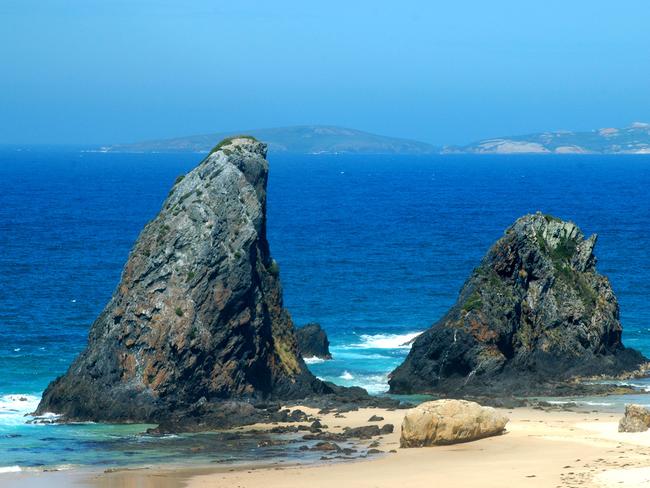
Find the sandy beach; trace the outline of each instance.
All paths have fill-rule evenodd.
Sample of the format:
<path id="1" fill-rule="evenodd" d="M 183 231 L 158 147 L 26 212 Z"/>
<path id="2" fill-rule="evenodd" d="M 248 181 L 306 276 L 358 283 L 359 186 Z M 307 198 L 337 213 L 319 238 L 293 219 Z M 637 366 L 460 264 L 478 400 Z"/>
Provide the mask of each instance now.
<path id="1" fill-rule="evenodd" d="M 506 434 L 468 443 L 439 447 L 399 449 L 399 427 L 404 414 L 404 410 L 364 409 L 335 417 L 333 413 L 319 416 L 332 432 L 340 431 L 344 428 L 368 425 L 368 419 L 374 414 L 385 418 L 378 424 L 393 423 L 396 428 L 394 434 L 359 442 L 360 451 L 367 450 L 372 442 L 378 440 L 380 453 L 352 461 L 330 460 L 315 465 L 289 466 L 283 463 L 261 466 L 223 466 L 216 468 L 148 468 L 107 472 L 87 472 L 79 471 L 32 474 L 20 473 L 3 475 L 2 486 L 42 486 L 45 481 L 52 488 L 62 486 L 86 486 L 98 488 L 223 488 L 279 488 L 308 486 L 312 488 L 351 487 L 394 488 L 444 486 L 449 488 L 558 487 L 644 487 L 650 484 L 650 433 L 624 434 L 617 431 L 619 414 L 596 412 L 545 411 L 527 408 L 501 411 L 511 419 Z M 305 412 L 315 415 L 317 411 L 303 408 Z"/>
<path id="2" fill-rule="evenodd" d="M 545 412 L 531 409 L 503 411 L 511 418 L 506 434 L 473 442 L 449 446 L 414 449 L 399 449 L 399 429 L 381 440 L 379 449 L 386 451 L 397 450 L 370 460 L 306 467 L 280 468 L 238 471 L 197 476 L 190 479 L 187 485 L 191 488 L 224 487 L 262 487 L 269 488 L 293 486 L 326 487 L 418 487 L 444 486 L 452 488 L 479 487 L 574 487 L 647 486 L 650 478 L 650 433 L 632 434 L 617 433 L 618 414 L 606 413 Z M 326 418 L 324 422 L 343 427 L 363 425 L 371 414 L 383 415 L 386 421 L 399 426 L 404 412 L 362 410 L 347 414 L 345 419 Z"/>

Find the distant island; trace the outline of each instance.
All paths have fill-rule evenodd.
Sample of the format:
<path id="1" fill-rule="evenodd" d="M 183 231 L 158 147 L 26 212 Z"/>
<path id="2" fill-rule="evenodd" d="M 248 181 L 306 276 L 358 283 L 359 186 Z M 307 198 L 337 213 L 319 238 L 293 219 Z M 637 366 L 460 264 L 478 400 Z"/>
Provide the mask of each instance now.
<path id="1" fill-rule="evenodd" d="M 605 128 L 583 132 L 561 131 L 536 133 L 526 135 L 495 138 L 483 140 L 464 146 L 446 146 L 441 153 L 509 154 L 522 153 L 557 154 L 650 154 L 650 124 L 637 122 L 625 128 Z"/>
<path id="2" fill-rule="evenodd" d="M 147 141 L 136 143 L 111 145 L 98 148 L 103 152 L 123 152 L 138 153 L 161 152 L 187 152 L 208 153 L 219 140 L 239 134 L 248 134 L 267 144 L 270 153 L 325 154 L 432 154 L 440 153 L 440 148 L 419 141 L 383 136 L 352 129 L 330 126 L 311 125 L 239 131 L 198 135 L 168 139 Z"/>
<path id="3" fill-rule="evenodd" d="M 103 146 L 96 150 L 103 152 L 151 153 L 160 152 L 185 152 L 208 153 L 219 140 L 241 134 L 249 134 L 266 143 L 271 153 L 318 154 L 392 154 L 413 155 L 438 154 L 650 154 L 650 124 L 638 122 L 624 128 L 603 128 L 590 131 L 553 131 L 515 136 L 507 136 L 482 140 L 466 145 L 437 147 L 431 144 L 414 140 L 384 136 L 353 129 L 320 125 L 311 125 L 226 132 Z"/>

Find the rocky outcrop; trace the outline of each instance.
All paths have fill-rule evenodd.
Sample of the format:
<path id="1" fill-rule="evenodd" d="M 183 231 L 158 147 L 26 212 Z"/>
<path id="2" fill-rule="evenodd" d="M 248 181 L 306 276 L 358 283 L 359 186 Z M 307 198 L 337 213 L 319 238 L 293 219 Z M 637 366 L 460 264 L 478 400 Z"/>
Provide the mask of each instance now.
<path id="1" fill-rule="evenodd" d="M 298 349 L 303 358 L 312 358 L 314 357 L 328 360 L 332 358 L 329 348 L 329 341 L 326 333 L 319 324 L 313 323 L 304 326 L 296 330 L 296 336 L 298 345 Z"/>
<path id="2" fill-rule="evenodd" d="M 491 407 L 483 407 L 477 403 L 461 400 L 437 400 L 423 403 L 416 407 L 407 411 L 401 427 L 400 447 L 405 448 L 453 444 L 471 441 L 503 433 L 509 420 Z"/>
<path id="3" fill-rule="evenodd" d="M 464 285 L 456 303 L 439 322 L 416 339 L 404 363 L 393 372 L 389 381 L 391 393 L 434 393 L 452 396 L 480 395 L 501 396 L 575 393 L 583 388 L 576 379 L 602 375 L 610 377 L 635 370 L 647 360 L 641 354 L 622 345 L 618 302 L 607 278 L 596 272 L 596 259 L 593 252 L 597 236 L 586 239 L 576 224 L 538 213 L 519 218 L 492 247 Z"/>
<path id="4" fill-rule="evenodd" d="M 214 420 L 217 425 L 242 417 L 253 419 L 256 410 L 252 405 L 231 400 L 293 399 L 328 392 L 330 388 L 310 374 L 298 353 L 293 324 L 289 314 L 283 307 L 278 265 L 271 257 L 266 236 L 266 192 L 268 169 L 265 146 L 251 138 L 239 137 L 221 142 L 198 167 L 176 182 L 158 215 L 144 228 L 128 258 L 121 281 L 109 303 L 92 326 L 87 347 L 64 375 L 52 382 L 45 392 L 37 413 L 54 412 L 72 420 L 160 422 L 191 417 Z"/>
<path id="5" fill-rule="evenodd" d="M 626 405 L 624 417 L 619 422 L 618 431 L 630 433 L 647 431 L 650 427 L 650 410 L 640 405 L 633 404 Z"/>

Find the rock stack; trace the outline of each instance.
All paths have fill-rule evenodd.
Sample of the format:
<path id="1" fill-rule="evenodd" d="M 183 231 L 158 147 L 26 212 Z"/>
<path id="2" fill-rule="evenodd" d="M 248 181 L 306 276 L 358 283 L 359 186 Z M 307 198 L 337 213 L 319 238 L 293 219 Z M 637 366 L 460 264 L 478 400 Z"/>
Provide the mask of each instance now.
<path id="1" fill-rule="evenodd" d="M 618 302 L 607 278 L 597 273 L 594 252 L 596 235 L 586 239 L 576 224 L 538 213 L 518 219 L 492 247 L 464 285 L 456 303 L 439 322 L 416 339 L 405 362 L 392 373 L 390 383 L 391 393 L 432 393 L 453 396 L 478 395 L 501 396 L 575 393 L 582 388 L 577 379 L 596 376 L 611 377 L 636 370 L 647 360 L 637 351 L 622 346 Z"/>
<path id="2" fill-rule="evenodd" d="M 329 341 L 326 333 L 318 323 L 311 323 L 296 329 L 296 334 L 299 351 L 303 358 L 315 358 L 327 360 L 333 359 L 329 349 Z"/>
<path id="3" fill-rule="evenodd" d="M 250 413 L 232 400 L 259 401 L 273 399 L 295 399 L 329 391 L 329 387 L 310 374 L 298 352 L 292 320 L 283 306 L 278 264 L 272 259 L 266 237 L 266 192 L 268 169 L 265 145 L 246 136 L 222 141 L 199 166 L 184 177 L 178 178 L 160 212 L 143 230 L 130 254 L 118 286 L 111 300 L 92 326 L 87 347 L 64 374 L 49 385 L 36 413 L 56 412 L 68 420 L 159 422 L 171 417 L 204 416 L 216 405 L 229 416 Z"/>

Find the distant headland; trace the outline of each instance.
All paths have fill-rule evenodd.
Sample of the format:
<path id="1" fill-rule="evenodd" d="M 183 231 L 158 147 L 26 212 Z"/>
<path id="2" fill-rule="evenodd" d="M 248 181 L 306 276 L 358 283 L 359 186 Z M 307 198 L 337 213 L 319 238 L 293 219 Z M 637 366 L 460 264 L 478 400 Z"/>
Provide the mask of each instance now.
<path id="1" fill-rule="evenodd" d="M 636 122 L 626 128 L 604 128 L 588 131 L 577 132 L 571 131 L 551 131 L 518 136 L 501 137 L 483 140 L 463 146 L 446 146 L 441 152 L 446 153 L 506 154 L 528 153 L 541 154 L 650 154 L 650 124 L 646 123 Z"/>
<path id="2" fill-rule="evenodd" d="M 243 133 L 250 134 L 267 144 L 270 153 L 316 154 L 378 154 L 395 155 L 454 154 L 650 154 L 650 124 L 636 122 L 625 128 L 603 128 L 590 131 L 551 131 L 515 136 L 507 136 L 481 140 L 465 145 L 448 145 L 440 147 L 416 140 L 384 136 L 353 129 L 322 125 L 308 125 L 206 134 L 122 144 L 106 145 L 97 149 L 101 152 L 136 153 L 181 152 L 209 153 L 215 141 Z"/>
<path id="3" fill-rule="evenodd" d="M 147 153 L 154 152 L 186 152 L 207 153 L 212 149 L 215 141 L 243 133 L 251 135 L 266 144 L 270 153 L 323 154 L 436 154 L 441 149 L 427 143 L 406 139 L 382 136 L 353 129 L 321 125 L 308 125 L 239 131 L 198 135 L 168 139 L 147 141 L 137 143 L 103 146 L 99 151 L 112 152 Z"/>

